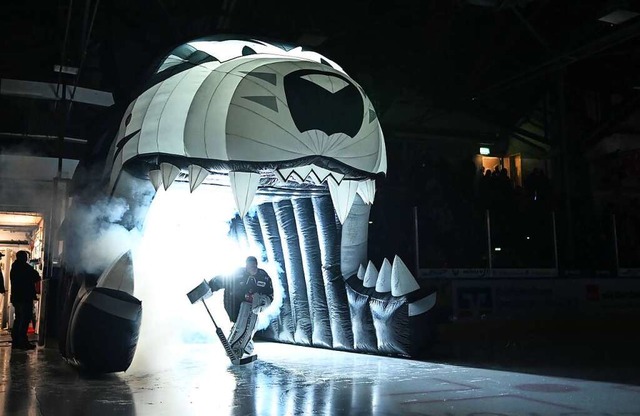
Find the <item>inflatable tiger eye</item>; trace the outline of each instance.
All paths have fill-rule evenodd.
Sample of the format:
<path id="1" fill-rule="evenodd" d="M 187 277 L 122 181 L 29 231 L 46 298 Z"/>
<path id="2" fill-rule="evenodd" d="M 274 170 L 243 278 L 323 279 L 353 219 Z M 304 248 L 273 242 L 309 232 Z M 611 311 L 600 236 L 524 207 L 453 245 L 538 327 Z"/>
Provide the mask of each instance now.
<path id="1" fill-rule="evenodd" d="M 104 169 L 97 173 L 98 193 L 126 200 L 130 211 L 125 217 L 131 224 L 144 222 L 145 209 L 140 209 L 141 190 L 152 195 L 162 187 L 166 191 L 182 181 L 194 193 L 208 186 L 225 187 L 232 193 L 237 212 L 229 221 L 230 233 L 242 243 L 264 247 L 263 258 L 278 265 L 277 279 L 284 290 L 282 306 L 276 319 L 258 335 L 264 339 L 295 344 L 411 357 L 428 342 L 424 328 L 429 310 L 434 306 L 436 294 L 422 288 L 399 257 L 376 266 L 367 259 L 367 235 L 370 207 L 375 201 L 375 179 L 386 173 L 387 163 L 383 133 L 376 112 L 365 92 L 340 66 L 318 53 L 289 45 L 270 43 L 261 40 L 217 37 L 200 39 L 181 45 L 161 60 L 139 96 L 128 105 L 106 154 L 102 156 Z M 125 371 L 133 360 L 141 322 L 142 304 L 134 295 L 135 275 L 131 250 L 114 259 L 111 265 L 88 276 L 73 269 L 74 247 L 82 247 L 82 234 L 71 232 L 65 236 L 66 267 L 61 352 L 71 362 L 97 372 Z M 67 229 L 74 230 L 72 214 Z"/>

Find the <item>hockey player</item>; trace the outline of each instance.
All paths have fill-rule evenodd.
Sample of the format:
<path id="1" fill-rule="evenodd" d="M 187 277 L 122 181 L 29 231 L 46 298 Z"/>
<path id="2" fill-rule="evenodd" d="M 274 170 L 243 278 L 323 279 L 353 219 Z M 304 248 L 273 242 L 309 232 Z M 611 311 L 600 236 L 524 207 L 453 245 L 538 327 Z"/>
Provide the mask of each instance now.
<path id="1" fill-rule="evenodd" d="M 240 358 L 245 354 L 251 354 L 253 350 L 253 344 L 252 340 L 257 319 L 257 314 L 269 306 L 273 300 L 273 288 L 271 279 L 264 269 L 258 268 L 257 259 L 250 255 L 246 260 L 246 266 L 238 270 L 230 276 L 216 276 L 207 283 L 213 292 L 224 288 L 224 306 L 233 325 L 229 338 L 229 343 L 235 355 Z"/>

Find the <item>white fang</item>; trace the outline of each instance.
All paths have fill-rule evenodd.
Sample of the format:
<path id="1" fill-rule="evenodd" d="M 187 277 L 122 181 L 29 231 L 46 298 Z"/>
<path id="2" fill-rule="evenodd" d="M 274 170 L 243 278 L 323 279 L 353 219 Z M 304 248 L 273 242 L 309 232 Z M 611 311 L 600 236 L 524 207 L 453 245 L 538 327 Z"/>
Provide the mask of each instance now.
<path id="1" fill-rule="evenodd" d="M 329 180 L 329 188 L 335 210 L 341 223 L 344 224 L 345 221 L 350 211 L 355 198 L 358 185 L 358 181 L 344 180 L 339 184 L 334 181 L 336 180 Z"/>
<path id="2" fill-rule="evenodd" d="M 363 280 L 364 276 L 366 271 L 363 265 L 361 263 L 357 272 L 357 278 L 361 280 Z"/>
<path id="3" fill-rule="evenodd" d="M 376 282 L 378 277 L 378 271 L 372 262 L 373 261 L 369 261 L 365 273 L 363 280 L 363 286 L 369 288 L 373 288 L 376 286 Z"/>
<path id="4" fill-rule="evenodd" d="M 164 189 L 167 190 L 176 178 L 180 172 L 179 168 L 171 164 L 167 163 L 160 163 L 160 167 Z"/>
<path id="5" fill-rule="evenodd" d="M 376 188 L 375 181 L 370 179 L 360 182 L 359 181 L 357 192 L 361 197 L 364 202 L 369 205 L 373 204 L 375 196 Z"/>
<path id="6" fill-rule="evenodd" d="M 294 170 L 294 168 L 284 168 L 282 169 L 277 169 L 276 172 L 279 178 L 280 179 L 284 182 L 288 181 Z"/>
<path id="7" fill-rule="evenodd" d="M 309 165 L 305 166 L 301 166 L 294 168 L 294 173 L 300 178 L 301 182 L 304 182 L 310 173 L 312 169 L 312 165 Z"/>
<path id="8" fill-rule="evenodd" d="M 189 176 L 190 192 L 194 192 L 202 183 L 205 180 L 209 173 L 206 169 L 196 165 L 190 165 L 188 169 L 189 171 Z"/>
<path id="9" fill-rule="evenodd" d="M 390 262 L 385 258 L 381 266 L 376 284 L 376 291 L 380 293 L 386 293 L 391 291 L 391 271 L 392 267 Z"/>
<path id="10" fill-rule="evenodd" d="M 312 170 L 311 175 L 314 182 L 315 183 L 319 185 L 321 183 L 325 181 L 328 177 L 332 175 L 331 171 L 315 165 L 310 165 L 312 166 Z M 338 182 L 340 181 L 335 181 Z"/>
<path id="11" fill-rule="evenodd" d="M 162 183 L 162 178 L 161 171 L 159 170 L 150 170 L 148 174 L 150 180 L 156 191 L 157 191 Z"/>
<path id="12" fill-rule="evenodd" d="M 393 296 L 400 297 L 419 289 L 421 288 L 414 277 L 400 257 L 396 255 L 394 258 L 391 274 L 391 292 Z"/>
<path id="13" fill-rule="evenodd" d="M 250 207 L 252 203 L 260 181 L 260 176 L 258 173 L 250 172 L 235 172 L 231 171 L 229 174 L 230 183 L 237 209 L 241 218 L 244 216 Z"/>

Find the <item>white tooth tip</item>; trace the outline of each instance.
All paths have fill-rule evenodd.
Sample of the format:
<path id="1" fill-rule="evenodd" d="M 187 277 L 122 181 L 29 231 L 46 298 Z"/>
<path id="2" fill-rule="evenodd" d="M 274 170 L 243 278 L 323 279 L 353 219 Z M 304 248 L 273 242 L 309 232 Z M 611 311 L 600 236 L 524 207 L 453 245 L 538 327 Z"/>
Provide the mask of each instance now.
<path id="1" fill-rule="evenodd" d="M 373 288 L 376 286 L 376 282 L 378 277 L 378 271 L 374 265 L 373 262 L 369 261 L 363 279 L 363 286 L 369 288 Z"/>
<path id="2" fill-rule="evenodd" d="M 344 175 L 336 172 L 331 172 L 330 176 L 328 177 L 330 178 L 339 184 L 343 181 L 344 177 Z"/>
<path id="3" fill-rule="evenodd" d="M 335 180 L 329 180 L 329 188 L 334 207 L 341 223 L 344 224 L 352 207 L 355 197 L 358 185 L 357 181 L 344 180 L 338 184 Z"/>
<path id="4" fill-rule="evenodd" d="M 244 217 L 252 203 L 260 181 L 260 176 L 258 173 L 250 172 L 232 172 L 229 172 L 230 183 L 237 209 L 240 217 Z"/>
<path id="5" fill-rule="evenodd" d="M 299 178 L 301 182 L 304 182 L 309 175 L 312 169 L 312 165 L 308 165 L 306 166 L 301 166 L 294 168 L 294 172 L 296 173 Z"/>
<path id="6" fill-rule="evenodd" d="M 391 291 L 392 295 L 397 297 L 405 295 L 421 288 L 414 277 L 400 257 L 396 255 L 394 259 L 391 274 Z"/>
<path id="7" fill-rule="evenodd" d="M 428 311 L 434 307 L 437 301 L 437 292 L 434 292 L 429 295 L 417 301 L 408 304 L 408 316 L 416 316 L 424 313 Z"/>
<path id="8" fill-rule="evenodd" d="M 160 164 L 160 168 L 162 176 L 163 185 L 165 190 L 169 188 L 180 172 L 179 168 L 169 163 L 164 163 L 164 162 Z"/>
<path id="9" fill-rule="evenodd" d="M 277 169 L 276 172 L 278 177 L 284 182 L 288 181 L 290 178 L 294 170 L 293 168 L 284 168 L 282 169 Z"/>
<path id="10" fill-rule="evenodd" d="M 156 191 L 157 191 L 162 183 L 162 175 L 160 170 L 150 170 L 148 174 L 150 180 Z"/>
<path id="11" fill-rule="evenodd" d="M 279 182 L 286 182 L 287 180 L 288 179 L 284 176 L 283 175 L 281 171 L 277 169 L 276 169 L 273 171 L 276 177 Z"/>
<path id="12" fill-rule="evenodd" d="M 314 181 L 314 184 L 317 180 L 318 184 L 319 184 L 325 181 L 330 176 L 332 172 L 331 171 L 315 165 L 311 165 L 312 169 L 311 170 L 311 175 Z"/>
<path id="13" fill-rule="evenodd" d="M 367 180 L 359 182 L 357 191 L 360 196 L 365 203 L 371 205 L 374 201 L 376 189 L 375 182 L 374 180 L 367 179 Z"/>
<path id="14" fill-rule="evenodd" d="M 323 182 L 316 174 L 312 172 L 309 176 L 313 184 L 318 185 L 319 185 Z"/>
<path id="15" fill-rule="evenodd" d="M 190 165 L 188 171 L 189 169 L 189 176 L 190 192 L 193 192 L 199 187 L 209 174 L 208 170 L 196 165 Z"/>
<path id="16" fill-rule="evenodd" d="M 381 266 L 375 288 L 377 292 L 382 293 L 386 293 L 391 291 L 391 272 L 392 266 L 390 262 L 385 258 Z"/>
<path id="17" fill-rule="evenodd" d="M 357 272 L 357 278 L 363 281 L 366 270 L 362 264 L 361 263 Z"/>

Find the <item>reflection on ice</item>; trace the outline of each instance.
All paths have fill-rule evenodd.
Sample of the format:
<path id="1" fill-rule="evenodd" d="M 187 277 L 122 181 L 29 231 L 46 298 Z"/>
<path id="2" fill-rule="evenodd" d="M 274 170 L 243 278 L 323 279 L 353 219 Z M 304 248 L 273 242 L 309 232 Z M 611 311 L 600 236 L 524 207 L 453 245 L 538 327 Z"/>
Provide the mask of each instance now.
<path id="1" fill-rule="evenodd" d="M 562 415 L 568 412 L 578 412 L 582 415 L 614 415 L 624 412 L 634 412 L 640 402 L 640 387 L 576 380 L 453 366 L 412 360 L 359 354 L 273 343 L 256 343 L 258 361 L 245 366 L 222 365 L 211 356 L 214 352 L 210 345 L 186 346 L 184 352 L 187 356 L 176 376 L 189 381 L 177 391 L 172 391 L 170 395 L 185 394 L 189 401 L 184 403 L 180 416 L 210 413 L 236 415 L 395 415 L 411 414 L 451 416 L 485 413 L 496 415 Z M 151 408 L 137 400 L 139 414 L 151 414 Z"/>
<path id="2" fill-rule="evenodd" d="M 613 416 L 637 414 L 640 404 L 640 386 L 562 378 L 448 365 L 271 343 L 256 343 L 258 361 L 244 366 L 232 366 L 214 343 L 186 344 L 177 347 L 164 369 L 152 372 L 130 371 L 98 378 L 85 378 L 63 362 L 55 349 L 40 349 L 30 352 L 12 352 L 7 348 L 0 348 L 3 388 L 0 392 L 0 414 L 7 416 L 37 414 L 56 416 L 75 414 L 144 416 L 241 415 L 398 415 L 465 416 L 477 415 L 544 416 Z"/>

